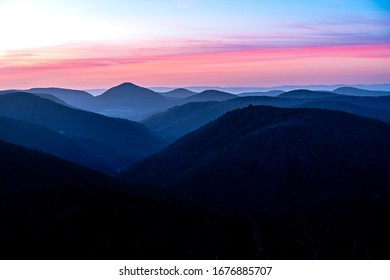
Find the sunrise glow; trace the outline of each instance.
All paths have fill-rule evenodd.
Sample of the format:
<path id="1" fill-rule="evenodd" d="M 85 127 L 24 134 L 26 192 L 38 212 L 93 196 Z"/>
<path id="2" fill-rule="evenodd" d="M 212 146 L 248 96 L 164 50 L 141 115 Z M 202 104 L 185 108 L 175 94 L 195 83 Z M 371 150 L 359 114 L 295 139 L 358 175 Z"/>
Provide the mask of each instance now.
<path id="1" fill-rule="evenodd" d="M 263 1 L 205 0 L 157 1 L 121 1 L 47 1 L 8 0 L 0 2 L 1 43 L 0 48 L 0 88 L 26 88 L 42 86 L 53 86 L 77 88 L 106 88 L 125 81 L 130 81 L 147 86 L 272 86 L 290 84 L 388 83 L 390 75 L 390 13 L 387 1 L 323 1 L 319 4 L 312 1 Z"/>

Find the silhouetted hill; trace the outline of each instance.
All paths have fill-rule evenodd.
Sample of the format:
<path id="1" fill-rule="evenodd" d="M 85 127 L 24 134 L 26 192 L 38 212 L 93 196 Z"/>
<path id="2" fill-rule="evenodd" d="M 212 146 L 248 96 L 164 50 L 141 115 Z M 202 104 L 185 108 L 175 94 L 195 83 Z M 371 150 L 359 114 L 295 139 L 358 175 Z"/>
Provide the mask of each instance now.
<path id="1" fill-rule="evenodd" d="M 319 92 L 305 91 L 294 91 L 290 96 L 301 96 L 302 98 L 261 97 L 246 97 L 236 98 L 220 102 L 197 104 L 189 103 L 171 108 L 164 112 L 153 115 L 142 121 L 149 128 L 168 141 L 171 142 L 213 120 L 220 116 L 224 113 L 234 109 L 245 107 L 249 105 L 265 105 L 278 107 L 309 108 L 320 108 L 334 110 L 341 110 L 347 112 L 388 122 L 390 122 L 390 96 L 374 97 L 362 97 L 341 95 L 330 93 L 331 97 L 323 97 L 329 95 L 326 91 L 322 98 L 311 98 Z"/>
<path id="2" fill-rule="evenodd" d="M 194 95 L 197 94 L 197 93 L 184 88 L 177 88 L 179 89 L 175 89 L 167 92 L 158 93 L 161 95 L 167 97 L 184 98 L 186 98 Z"/>
<path id="3" fill-rule="evenodd" d="M 7 117 L 29 122 L 46 127 L 76 142 L 85 148 L 87 153 L 91 154 L 95 158 L 103 160 L 112 167 L 111 173 L 122 167 L 138 160 L 160 149 L 163 143 L 160 139 L 155 136 L 144 126 L 127 120 L 110 118 L 97 114 L 70 108 L 36 96 L 28 93 L 13 93 L 0 96 L 0 115 Z"/>
<path id="4" fill-rule="evenodd" d="M 88 144 L 83 141 L 77 141 L 77 139 L 70 139 L 64 135 L 42 126 L 31 123 L 4 117 L 0 117 L 0 139 L 6 142 L 29 148 L 68 160 L 83 166 L 91 168 L 103 172 L 107 172 L 109 169 L 115 171 L 115 166 L 110 166 L 110 164 L 96 152 L 94 153 L 86 152 L 90 150 Z"/>
<path id="5" fill-rule="evenodd" d="M 318 100 L 307 102 L 309 103 L 302 104 L 296 107 L 305 108 L 316 108 L 334 110 L 339 110 L 359 115 L 376 119 L 390 123 L 390 110 L 376 109 L 353 104 L 346 101 L 330 100 L 324 99 L 326 100 Z"/>
<path id="6" fill-rule="evenodd" d="M 29 92 L 31 93 L 42 98 L 44 98 L 52 101 L 65 106 L 71 107 L 73 107 L 61 99 L 53 95 L 46 93 L 39 93 Z M 23 92 L 28 92 L 28 90 L 24 91 L 18 90 L 6 90 L 4 91 L 0 91 L 0 95 L 12 93 Z"/>
<path id="7" fill-rule="evenodd" d="M 312 210 L 321 205 L 322 200 L 330 196 L 352 197 L 359 194 L 380 195 L 389 194 L 388 183 L 390 179 L 390 128 L 388 124 L 342 112 L 314 109 L 287 109 L 268 107 L 251 107 L 230 112 L 207 125 L 185 136 L 162 151 L 142 161 L 124 173 L 123 177 L 133 182 L 142 182 L 163 186 L 164 191 L 171 191 L 173 195 L 180 195 L 196 201 L 200 201 L 235 212 L 241 212 L 251 215 L 266 213 L 271 216 L 299 202 L 300 206 Z"/>
<path id="8" fill-rule="evenodd" d="M 216 101 L 222 101 L 234 98 L 238 98 L 238 96 L 233 94 L 216 90 L 206 90 L 204 91 L 184 99 L 186 103 L 191 102 L 197 102 Z"/>
<path id="9" fill-rule="evenodd" d="M 106 91 L 103 94 L 96 97 L 96 106 L 93 111 L 109 116 L 124 118 L 131 120 L 140 120 L 152 114 L 166 109 L 177 104 L 178 101 L 163 96 L 149 89 L 141 87 L 131 83 L 124 83 Z"/>
<path id="10" fill-rule="evenodd" d="M 73 107 L 67 103 L 59 98 L 49 94 L 41 93 L 36 93 L 38 94 L 33 94 L 42 98 L 43 98 L 47 99 L 64 106 Z"/>
<path id="11" fill-rule="evenodd" d="M 215 257 L 232 259 L 257 257 L 255 244 L 250 240 L 250 222 L 227 218 L 203 208 L 176 202 L 150 199 L 134 195 L 128 187 L 115 180 L 93 171 L 73 164 L 61 159 L 0 141 L 0 247 L 0 259 L 127 259 L 214 259 Z M 241 241 L 231 244 L 232 239 Z M 134 190 L 143 186 L 133 186 Z"/>
<path id="12" fill-rule="evenodd" d="M 90 94 L 84 91 L 78 90 L 67 89 L 59 88 L 33 88 L 25 91 L 23 92 L 27 92 L 35 94 L 46 94 L 51 95 L 58 98 L 63 101 L 72 106 L 78 107 L 83 109 L 91 105 L 94 101 L 94 97 Z"/>
<path id="13" fill-rule="evenodd" d="M 58 185 L 87 184 L 107 184 L 114 181 L 113 180 L 99 173 L 83 167 L 74 164 L 65 160 L 29 149 L 12 144 L 4 142 L 0 140 L 0 153 L 1 157 L 0 166 L 0 192 L 2 195 L 6 192 L 19 192 L 29 188 L 43 188 Z"/>
<path id="14" fill-rule="evenodd" d="M 297 98 L 301 99 L 304 98 L 309 99 L 324 98 L 335 97 L 338 95 L 336 94 L 331 92 L 321 91 L 315 91 L 300 89 L 302 90 L 295 90 L 283 93 L 278 96 L 280 98 Z"/>
<path id="15" fill-rule="evenodd" d="M 225 113 L 232 110 L 245 107 L 251 104 L 254 105 L 268 105 L 280 107 L 288 107 L 299 106 L 300 104 L 307 103 L 307 100 L 303 100 L 282 98 L 260 97 L 241 97 L 219 102 L 209 102 L 189 103 L 171 108 L 165 112 L 156 114 L 141 122 L 165 140 L 169 142 L 172 142 L 188 133 L 197 129 L 209 122 L 212 121 L 221 116 Z"/>
<path id="16" fill-rule="evenodd" d="M 363 96 L 362 97 L 358 96 L 356 96 L 338 95 L 340 96 L 338 96 L 333 98 L 330 100 L 347 102 L 358 106 L 379 110 L 384 110 L 389 111 L 390 109 L 390 96 L 367 97 Z"/>
<path id="17" fill-rule="evenodd" d="M 367 90 L 351 87 L 342 87 L 332 91 L 338 94 L 346 95 L 359 96 L 390 96 L 390 91 L 379 91 Z"/>
<path id="18" fill-rule="evenodd" d="M 97 99 L 106 101 L 113 101 L 113 100 L 117 101 L 121 100 L 125 103 L 133 104 L 139 102 L 143 103 L 156 102 L 161 102 L 166 99 L 162 96 L 155 92 L 149 89 L 142 87 L 136 85 L 131 83 L 124 83 L 122 84 L 111 88 L 102 94 L 96 97 Z"/>

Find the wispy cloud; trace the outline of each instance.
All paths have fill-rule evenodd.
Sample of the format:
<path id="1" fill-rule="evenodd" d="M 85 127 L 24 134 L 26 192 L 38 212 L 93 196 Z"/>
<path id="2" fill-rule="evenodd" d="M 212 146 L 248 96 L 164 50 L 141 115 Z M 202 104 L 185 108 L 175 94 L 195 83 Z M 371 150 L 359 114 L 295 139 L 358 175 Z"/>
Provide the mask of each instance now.
<path id="1" fill-rule="evenodd" d="M 86 87 L 94 85 L 106 87 L 121 81 L 128 80 L 151 86 L 162 85 L 192 85 L 209 83 L 223 85 L 270 85 L 280 83 L 302 83 L 325 82 L 333 78 L 335 82 L 349 82 L 340 78 L 354 80 L 359 73 L 367 73 L 367 82 L 375 82 L 376 77 L 383 77 L 383 73 L 390 74 L 390 44 L 309 45 L 293 46 L 273 46 L 251 45 L 247 46 L 224 44 L 219 43 L 214 45 L 210 42 L 199 42 L 191 46 L 187 46 L 185 52 L 169 53 L 146 53 L 137 55 L 126 53 L 126 48 L 113 47 L 119 53 L 112 53 L 109 46 L 101 47 L 94 45 L 96 52 L 91 47 L 89 58 L 81 58 L 69 57 L 53 59 L 43 59 L 33 60 L 29 63 L 9 65 L 0 69 L 0 84 L 4 87 L 21 81 L 37 83 L 42 80 L 42 86 L 49 79 L 53 85 L 64 86 L 68 83 L 73 87 L 78 86 Z M 80 47 L 85 52 L 88 46 Z M 13 53 L 11 59 L 16 59 Z M 65 50 L 63 45 L 60 50 Z"/>
<path id="2" fill-rule="evenodd" d="M 291 22 L 284 22 L 281 24 L 293 27 L 295 27 L 303 29 L 307 29 L 316 31 L 321 32 L 333 33 L 333 32 L 325 30 L 320 29 L 313 27 L 305 25 L 293 23 Z"/>

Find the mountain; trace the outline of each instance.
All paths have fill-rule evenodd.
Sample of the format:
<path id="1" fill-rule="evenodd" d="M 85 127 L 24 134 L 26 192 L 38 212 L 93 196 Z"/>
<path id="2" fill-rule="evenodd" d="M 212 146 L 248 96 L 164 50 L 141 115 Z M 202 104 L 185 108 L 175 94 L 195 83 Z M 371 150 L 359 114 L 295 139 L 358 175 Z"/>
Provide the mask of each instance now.
<path id="1" fill-rule="evenodd" d="M 90 148 L 85 141 L 77 141 L 77 139 L 72 139 L 62 134 L 42 126 L 31 123 L 4 117 L 0 117 L 0 140 L 39 151 L 71 161 L 80 165 L 104 172 L 114 168 L 98 155 L 97 156 L 93 153 L 89 152 Z"/>
<path id="2" fill-rule="evenodd" d="M 390 91 L 379 91 L 367 90 L 351 87 L 341 87 L 333 91 L 335 93 L 344 95 L 361 96 L 390 96 Z"/>
<path id="3" fill-rule="evenodd" d="M 272 91 L 262 92 L 246 92 L 238 94 L 241 97 L 245 97 L 262 96 L 268 96 L 275 97 L 281 95 L 283 93 L 285 93 L 285 91 L 279 90 L 270 90 Z"/>
<path id="4" fill-rule="evenodd" d="M 0 141 L 0 247 L 0 259 L 30 259 L 34 260 L 49 259 L 116 259 L 212 259 L 218 257 L 228 259 L 256 257 L 256 248 L 250 238 L 251 227 L 249 222 L 223 217 L 206 209 L 172 201 L 163 201 L 136 195 L 129 189 L 138 189 L 142 186 L 126 186 L 118 181 L 93 171 L 52 156 Z M 240 240 L 240 243 L 231 244 L 231 240 Z"/>
<path id="5" fill-rule="evenodd" d="M 84 91 L 79 90 L 65 89 L 61 88 L 57 88 L 51 87 L 53 88 L 34 88 L 27 90 L 23 91 L 26 92 L 36 94 L 46 94 L 54 96 L 72 106 L 80 108 L 86 108 L 91 106 L 91 103 L 95 102 L 94 101 L 94 97 L 90 94 Z"/>
<path id="6" fill-rule="evenodd" d="M 106 101 L 121 101 L 125 104 L 141 103 L 158 102 L 162 102 L 166 99 L 154 91 L 143 87 L 141 87 L 131 83 L 124 83 L 109 89 L 102 94 L 96 97 L 97 99 Z"/>
<path id="7" fill-rule="evenodd" d="M 387 110 L 381 109 L 377 109 L 368 107 L 364 107 L 360 105 L 356 105 L 352 103 L 355 100 L 350 100 L 351 102 L 346 101 L 342 100 L 334 100 L 323 99 L 319 100 L 315 100 L 293 107 L 306 108 L 316 108 L 334 110 L 338 110 L 354 114 L 379 120 L 390 123 L 390 106 Z"/>
<path id="8" fill-rule="evenodd" d="M 42 153 L 29 149 L 5 142 L 0 140 L 0 153 L 1 157 L 0 166 L 0 192 L 3 196 L 5 192 L 19 192 L 26 189 L 35 188 L 41 188 L 50 187 L 54 185 L 64 185 L 96 183 L 103 184 L 111 182 L 111 179 L 99 173 L 83 167 L 74 164 L 65 160 Z"/>
<path id="9" fill-rule="evenodd" d="M 116 170 L 141 159 L 160 149 L 163 145 L 162 141 L 151 133 L 146 127 L 140 124 L 126 120 L 106 117 L 98 114 L 70 108 L 28 93 L 11 93 L 0 96 L 0 116 L 16 119 L 45 127 L 53 131 L 66 137 L 84 148 L 86 153 L 90 154 L 94 158 L 105 162 L 111 168 L 105 171 L 111 174 L 116 172 Z"/>
<path id="10" fill-rule="evenodd" d="M 199 93 L 191 96 L 184 99 L 186 103 L 191 102 L 196 102 L 215 101 L 222 101 L 238 97 L 237 95 L 231 94 L 229 93 L 216 90 L 206 90 L 204 91 Z"/>
<path id="11" fill-rule="evenodd" d="M 33 94 L 42 98 L 44 98 L 52 101 L 65 106 L 71 107 L 70 105 L 61 99 L 53 95 L 46 93 L 33 93 Z M 28 89 L 27 91 L 15 90 L 7 90 L 3 91 L 0 91 L 0 95 L 5 94 L 11 93 L 24 92 L 28 92 Z"/>
<path id="12" fill-rule="evenodd" d="M 252 217 L 263 214 L 275 216 L 288 210 L 290 206 L 299 203 L 299 207 L 290 210 L 317 210 L 328 197 L 336 197 L 348 199 L 360 195 L 389 195 L 388 183 L 390 179 L 390 125 L 382 122 L 342 112 L 316 109 L 292 109 L 256 106 L 249 107 L 232 111 L 203 127 L 183 137 L 160 152 L 138 163 L 124 172 L 121 176 L 131 182 L 139 182 L 158 185 L 165 192 L 220 208 Z"/>
<path id="13" fill-rule="evenodd" d="M 44 98 L 50 100 L 61 105 L 71 107 L 69 104 L 62 100 L 57 97 L 53 96 L 53 95 L 41 93 L 38 93 L 34 95 L 41 97 L 42 98 Z"/>
<path id="14" fill-rule="evenodd" d="M 197 93 L 184 88 L 179 88 L 167 92 L 163 92 L 159 93 L 161 95 L 167 97 L 182 98 L 186 98 L 194 95 L 197 94 Z"/>
<path id="15" fill-rule="evenodd" d="M 299 99 L 305 98 L 309 99 L 326 98 L 335 97 L 338 95 L 336 94 L 331 92 L 323 91 L 314 91 L 302 89 L 298 90 L 294 90 L 280 94 L 280 95 L 277 96 L 280 98 L 301 98 Z"/>
<path id="16" fill-rule="evenodd" d="M 225 113 L 232 110 L 245 107 L 249 105 L 267 105 L 281 107 L 292 107 L 307 103 L 307 100 L 290 99 L 284 98 L 260 97 L 241 97 L 219 102 L 197 102 L 189 103 L 171 108 L 164 112 L 152 115 L 141 122 L 161 137 L 168 142 L 172 142 L 188 133 L 193 131 L 223 115 Z"/>
<path id="17" fill-rule="evenodd" d="M 346 102 L 359 106 L 372 109 L 389 111 L 390 109 L 390 96 L 379 96 L 375 97 L 359 96 L 357 96 L 339 95 L 337 96 L 332 98 L 328 100 L 331 100 L 345 102 Z"/>
<path id="18" fill-rule="evenodd" d="M 94 108 L 93 111 L 107 116 L 124 118 L 131 120 L 139 120 L 145 118 L 150 115 L 167 109 L 168 108 L 175 105 L 178 101 L 163 96 L 149 89 L 141 87 L 131 83 L 124 83 L 106 91 L 103 94 L 96 97 L 97 107 Z"/>

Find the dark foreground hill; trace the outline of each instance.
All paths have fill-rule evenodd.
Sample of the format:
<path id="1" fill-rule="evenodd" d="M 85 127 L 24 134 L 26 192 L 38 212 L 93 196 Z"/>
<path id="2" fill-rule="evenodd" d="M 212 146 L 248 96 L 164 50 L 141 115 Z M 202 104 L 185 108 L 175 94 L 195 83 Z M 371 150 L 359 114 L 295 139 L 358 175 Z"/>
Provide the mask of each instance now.
<path id="1" fill-rule="evenodd" d="M 358 181 L 363 175 L 357 174 L 345 191 L 332 188 L 327 192 L 325 186 L 312 186 L 313 192 L 292 184 L 302 179 L 294 177 L 294 166 L 287 176 L 289 185 L 280 192 L 278 206 L 249 218 L 237 216 L 241 212 L 235 208 L 224 214 L 205 205 L 210 196 L 191 204 L 181 201 L 148 198 L 133 193 L 152 189 L 146 185 L 125 185 L 105 176 L 63 160 L 0 141 L 0 259 L 389 259 L 390 244 L 389 239 L 390 196 L 382 189 L 380 176 L 375 180 L 370 177 L 372 188 L 358 191 L 366 183 Z M 345 122 L 363 120 L 360 124 L 368 127 L 364 132 L 373 134 L 370 144 L 378 147 L 366 152 L 372 152 L 373 157 L 368 156 L 366 161 L 355 161 L 350 168 L 360 171 L 359 166 L 368 168 L 363 174 L 377 174 L 370 169 L 377 166 L 365 164 L 371 161 L 380 163 L 389 152 L 376 137 L 388 129 L 386 124 L 342 114 L 340 118 L 346 117 Z M 188 159 L 204 154 L 202 150 L 213 150 L 214 141 L 211 137 L 205 143 L 199 142 L 199 148 L 188 154 Z M 215 138 L 220 141 L 223 129 L 229 131 L 229 122 L 233 127 L 238 119 L 232 118 L 237 111 L 226 120 L 226 116 Z M 251 128 L 244 126 L 231 137 L 245 134 Z M 272 113 L 265 115 L 264 125 L 272 123 Z M 220 142 L 218 146 L 223 150 L 232 138 L 227 137 L 225 142 Z M 383 154 L 375 159 L 376 150 L 382 148 Z M 349 143 L 354 147 L 361 147 L 361 139 L 357 137 L 357 145 Z M 216 173 L 211 169 L 206 178 L 213 178 Z M 285 114 L 296 120 L 292 110 Z M 224 192 L 219 196 L 229 198 L 230 192 Z M 248 111 L 243 117 L 256 117 Z M 177 166 L 175 162 L 166 162 L 166 165 Z M 298 192 L 304 196 L 297 198 L 293 195 Z M 247 185 L 240 185 L 243 192 L 247 189 Z M 243 168 L 236 166 L 232 173 Z M 341 133 L 337 126 L 334 133 Z M 258 203 L 258 209 L 266 206 Z M 275 129 L 278 122 L 274 119 Z M 338 138 L 330 134 L 331 139 Z"/>
<path id="2" fill-rule="evenodd" d="M 0 193 L 3 194 L 9 192 L 19 193 L 27 189 L 37 189 L 55 185 L 89 184 L 106 184 L 113 180 L 99 173 L 83 167 L 74 164 L 68 161 L 29 149 L 8 143 L 4 142 L 0 140 Z"/>
<path id="3" fill-rule="evenodd" d="M 107 117 L 98 114 L 70 108 L 28 93 L 11 93 L 0 96 L 0 115 L 45 127 L 73 142 L 79 147 L 83 149 L 86 154 L 90 154 L 93 159 L 90 163 L 83 161 L 74 161 L 90 167 L 94 167 L 95 161 L 104 161 L 108 167 L 104 172 L 112 174 L 118 169 L 134 162 L 160 149 L 163 143 L 159 138 L 155 136 L 144 126 L 132 121 Z M 54 156 L 62 153 L 53 151 Z M 43 144 L 46 139 L 42 139 Z M 40 150 L 47 152 L 47 150 Z"/>
<path id="4" fill-rule="evenodd" d="M 172 142 L 188 133 L 193 131 L 223 115 L 225 113 L 232 110 L 245 107 L 249 105 L 267 105 L 279 107 L 294 107 L 309 102 L 306 100 L 284 98 L 275 98 L 263 96 L 261 97 L 243 97 L 231 99 L 220 102 L 215 101 L 205 102 L 194 102 L 174 107 L 164 112 L 153 115 L 142 121 L 147 127 L 168 142 Z"/>
<path id="5" fill-rule="evenodd" d="M 206 209 L 172 201 L 165 201 L 150 199 L 132 194 L 128 186 L 106 176 L 55 157 L 0 141 L 0 259 L 175 259 L 256 258 L 256 244 L 249 238 L 252 225 L 246 221 L 223 217 Z"/>
<path id="6" fill-rule="evenodd" d="M 352 195 L 364 193 L 381 194 L 389 192 L 390 172 L 390 126 L 385 123 L 341 112 L 313 109 L 285 109 L 269 107 L 252 107 L 233 111 L 196 131 L 185 136 L 161 152 L 146 159 L 127 171 L 123 176 L 131 181 L 162 185 L 165 189 L 189 198 L 220 206 L 228 210 L 245 212 L 246 214 L 268 212 L 272 209 L 284 209 L 285 204 L 295 203 L 297 200 L 304 201 L 307 207 L 317 207 L 322 198 L 340 194 Z"/>

